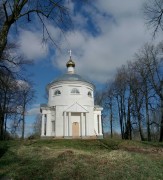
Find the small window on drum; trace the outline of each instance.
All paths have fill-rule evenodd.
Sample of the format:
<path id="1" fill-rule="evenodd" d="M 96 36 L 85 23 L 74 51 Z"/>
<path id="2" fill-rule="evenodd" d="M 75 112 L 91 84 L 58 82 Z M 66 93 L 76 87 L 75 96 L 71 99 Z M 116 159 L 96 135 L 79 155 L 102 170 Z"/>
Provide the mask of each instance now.
<path id="1" fill-rule="evenodd" d="M 88 95 L 90 97 L 92 97 L 92 94 L 89 90 Z"/>
<path id="2" fill-rule="evenodd" d="M 73 88 L 71 91 L 71 94 L 80 94 L 79 90 L 77 88 Z"/>
<path id="3" fill-rule="evenodd" d="M 61 94 L 60 90 L 56 90 L 54 93 L 55 96 L 60 95 L 61 95 Z"/>

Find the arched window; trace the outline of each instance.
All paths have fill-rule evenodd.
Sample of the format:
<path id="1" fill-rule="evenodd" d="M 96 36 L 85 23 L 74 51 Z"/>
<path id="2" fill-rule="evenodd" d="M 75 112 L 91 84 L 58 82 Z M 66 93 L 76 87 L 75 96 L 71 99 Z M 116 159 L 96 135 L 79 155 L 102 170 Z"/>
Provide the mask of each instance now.
<path id="1" fill-rule="evenodd" d="M 80 94 L 79 90 L 77 88 L 73 88 L 71 91 L 72 94 Z"/>
<path id="2" fill-rule="evenodd" d="M 54 93 L 54 95 L 60 95 L 61 94 L 60 90 L 56 90 Z"/>
<path id="3" fill-rule="evenodd" d="M 92 97 L 92 94 L 89 90 L 88 95 L 90 97 Z"/>

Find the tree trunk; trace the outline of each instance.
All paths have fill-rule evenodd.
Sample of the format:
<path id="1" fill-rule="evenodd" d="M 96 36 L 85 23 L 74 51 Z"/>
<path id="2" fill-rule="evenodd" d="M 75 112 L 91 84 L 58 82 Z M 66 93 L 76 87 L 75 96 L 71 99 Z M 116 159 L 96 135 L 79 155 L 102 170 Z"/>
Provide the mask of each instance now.
<path id="1" fill-rule="evenodd" d="M 3 26 L 1 31 L 0 32 L 0 61 L 2 61 L 2 59 L 3 53 L 6 47 L 7 43 L 7 39 L 10 27 L 11 27 L 12 23 L 14 23 L 14 19 L 13 18 L 12 20 L 10 16 L 10 21 L 9 20 L 5 22 Z"/>
<path id="2" fill-rule="evenodd" d="M 160 136 L 159 141 L 162 142 L 163 140 L 163 79 L 161 82 L 161 119 L 160 132 Z"/>
<path id="3" fill-rule="evenodd" d="M 121 105 L 120 103 L 121 110 L 120 108 L 121 113 L 121 117 L 120 117 L 122 132 L 121 130 L 122 134 L 122 139 L 124 139 L 124 120 L 123 122 L 124 118 L 123 114 L 124 116 L 123 109 L 123 105 L 122 96 L 121 98 Z"/>
<path id="4" fill-rule="evenodd" d="M 5 114 L 4 123 L 4 135 L 5 133 L 4 139 L 6 139 L 7 127 L 7 113 Z"/>
<path id="5" fill-rule="evenodd" d="M 22 119 L 22 139 L 24 139 L 25 129 L 25 108 L 26 104 L 24 99 L 23 106 Z"/>
<path id="6" fill-rule="evenodd" d="M 7 102 L 7 92 L 5 89 L 4 94 L 4 99 L 2 101 L 3 103 L 1 104 L 3 104 L 0 108 L 0 140 L 4 140 L 4 130 L 5 116 L 6 108 L 7 104 L 6 106 Z"/>
<path id="7" fill-rule="evenodd" d="M 0 112 L 0 140 L 4 140 L 4 116 L 3 112 Z"/>
<path id="8" fill-rule="evenodd" d="M 113 127 L 112 129 L 113 116 L 112 108 L 112 104 L 110 104 L 110 125 L 111 135 L 111 139 L 113 136 Z"/>
<path id="9" fill-rule="evenodd" d="M 141 120 L 142 120 L 141 117 L 140 108 L 141 110 L 141 103 L 139 106 L 138 102 L 138 98 L 137 100 L 138 96 L 138 94 L 139 93 L 135 92 L 135 102 L 137 114 L 138 121 L 139 131 L 141 139 L 141 141 L 144 141 L 145 140 L 144 137 L 142 129 Z"/>
<path id="10" fill-rule="evenodd" d="M 3 53 L 5 49 L 7 44 L 7 40 L 8 34 L 12 24 L 15 23 L 16 20 L 19 19 L 19 16 L 23 8 L 26 4 L 29 1 L 27 0 L 22 0 L 21 2 L 19 1 L 16 2 L 15 0 L 12 11 L 10 15 L 8 15 L 7 8 L 8 8 L 5 2 L 3 3 L 4 9 L 3 8 L 4 12 L 6 9 L 5 15 L 6 20 L 2 26 L 1 30 L 0 31 L 0 62 L 2 59 Z"/>
<path id="11" fill-rule="evenodd" d="M 141 139 L 141 141 L 145 141 L 145 140 L 142 129 L 141 122 L 141 116 L 139 111 L 138 118 L 139 131 Z"/>
<path id="12" fill-rule="evenodd" d="M 120 105 L 119 101 L 118 96 L 116 98 L 118 106 L 118 110 L 119 120 L 121 133 L 121 137 L 123 140 L 123 133 L 122 120 L 121 112 Z"/>
<path id="13" fill-rule="evenodd" d="M 131 125 L 130 112 L 130 100 L 128 100 L 128 107 L 127 120 L 126 128 L 125 137 L 126 135 L 125 139 L 130 139 L 131 141 L 132 137 L 132 130 Z"/>
<path id="14" fill-rule="evenodd" d="M 146 117 L 147 131 L 147 140 L 150 141 L 151 141 L 151 135 L 150 128 L 149 115 L 148 102 L 146 99 Z"/>
<path id="15" fill-rule="evenodd" d="M 163 141 L 163 112 L 162 112 L 162 115 L 161 115 L 160 139 L 159 140 L 161 142 Z M 163 107 L 162 108 L 163 109 Z M 163 111 L 163 110 L 162 111 Z"/>
<path id="16" fill-rule="evenodd" d="M 146 88 L 145 92 L 146 90 L 145 95 L 145 99 L 146 113 L 146 117 L 147 131 L 147 140 L 150 141 L 151 141 L 151 135 L 150 128 L 149 115 L 148 101 L 148 91 L 146 86 Z"/>

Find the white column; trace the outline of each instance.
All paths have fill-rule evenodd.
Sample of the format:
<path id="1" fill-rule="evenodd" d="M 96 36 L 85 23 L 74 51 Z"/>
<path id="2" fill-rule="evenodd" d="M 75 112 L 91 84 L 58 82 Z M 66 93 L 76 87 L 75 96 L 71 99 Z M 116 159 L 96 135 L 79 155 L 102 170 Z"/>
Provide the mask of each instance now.
<path id="1" fill-rule="evenodd" d="M 41 132 L 41 136 L 44 136 L 44 114 L 42 114 L 42 123 Z"/>
<path id="2" fill-rule="evenodd" d="M 68 119 L 67 112 L 64 114 L 66 114 L 65 119 L 65 136 L 68 136 Z"/>
<path id="3" fill-rule="evenodd" d="M 70 136 L 71 132 L 71 112 L 69 112 L 68 115 L 68 136 Z"/>
<path id="4" fill-rule="evenodd" d="M 102 130 L 101 119 L 101 115 L 99 115 L 99 134 L 102 135 Z"/>
<path id="5" fill-rule="evenodd" d="M 66 112 L 63 112 L 63 136 L 66 136 Z"/>
<path id="6" fill-rule="evenodd" d="M 82 135 L 84 138 L 85 134 L 85 120 L 86 116 L 85 118 L 85 113 L 83 113 L 82 126 Z"/>
<path id="7" fill-rule="evenodd" d="M 85 136 L 87 136 L 87 114 L 85 114 Z"/>
<path id="8" fill-rule="evenodd" d="M 46 136 L 51 136 L 52 129 L 51 124 L 51 115 L 48 111 L 47 113 L 46 116 Z"/>
<path id="9" fill-rule="evenodd" d="M 80 122 L 80 135 L 82 138 L 82 125 L 83 117 L 83 113 L 81 113 Z"/>

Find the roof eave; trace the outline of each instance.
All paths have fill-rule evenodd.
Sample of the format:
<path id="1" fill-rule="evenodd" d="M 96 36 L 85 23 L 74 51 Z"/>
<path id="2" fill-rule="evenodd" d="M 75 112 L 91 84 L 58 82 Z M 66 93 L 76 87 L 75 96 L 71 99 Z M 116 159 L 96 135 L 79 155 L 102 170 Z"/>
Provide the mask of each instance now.
<path id="1" fill-rule="evenodd" d="M 59 82 L 59 83 L 70 82 L 80 82 L 85 83 L 91 85 L 94 90 L 95 90 L 95 85 L 92 83 L 85 81 L 80 81 L 78 80 L 74 81 L 76 80 L 72 81 L 60 80 L 56 81 L 52 81 L 54 82 L 48 84 L 46 87 L 46 88 L 48 91 L 50 87 L 55 84 Z"/>

